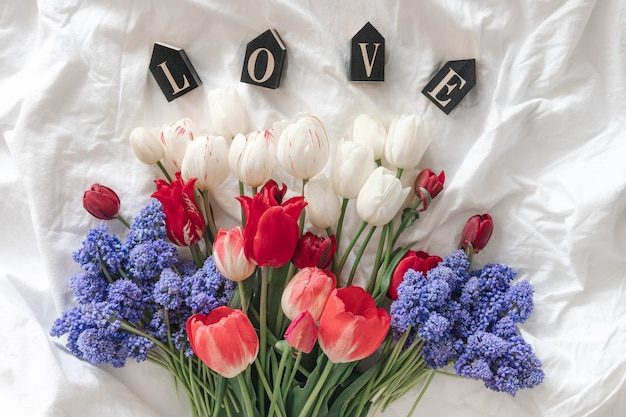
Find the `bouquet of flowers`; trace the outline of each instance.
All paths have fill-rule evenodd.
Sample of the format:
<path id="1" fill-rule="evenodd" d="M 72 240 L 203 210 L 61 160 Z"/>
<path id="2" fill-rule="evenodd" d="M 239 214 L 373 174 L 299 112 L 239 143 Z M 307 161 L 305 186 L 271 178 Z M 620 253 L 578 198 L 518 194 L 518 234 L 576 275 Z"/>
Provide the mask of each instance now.
<path id="1" fill-rule="evenodd" d="M 459 376 L 483 380 L 487 388 L 515 395 L 518 389 L 534 387 L 543 381 L 541 363 L 517 329 L 531 314 L 533 290 L 528 282 L 515 280 L 516 272 L 506 265 L 491 264 L 472 270 L 471 257 L 485 247 L 492 233 L 493 219 L 487 214 L 472 216 L 462 230 L 457 249 L 443 258 L 413 249 L 417 242 L 404 242 L 402 237 L 444 188 L 445 174 L 416 168 L 430 141 L 422 120 L 414 115 L 394 119 L 388 133 L 380 122 L 363 114 L 354 121 L 352 140 L 340 140 L 326 177 L 331 145 L 321 120 L 308 115 L 263 131 L 246 134 L 248 115 L 233 88 L 210 92 L 212 120 L 220 136 L 199 136 L 188 118 L 156 130 L 136 127 L 130 136 L 133 152 L 143 163 L 160 167 L 161 173 L 148 205 L 129 223 L 120 214 L 120 197 L 110 188 L 96 184 L 83 195 L 84 208 L 100 220 L 119 220 L 129 228 L 122 238 L 110 233 L 106 221 L 91 230 L 72 258 L 83 270 L 69 280 L 77 303 L 55 321 L 50 335 L 65 337 L 68 350 L 91 363 L 122 367 L 129 358 L 152 362 L 169 370 L 177 387 L 189 397 L 193 416 L 299 417 L 314 416 L 365 416 L 372 407 L 381 410 L 419 384 L 421 389 L 410 416 L 435 374 L 451 364 Z M 238 181 L 239 222 L 222 228 L 215 214 L 217 202 L 210 192 L 219 189 L 232 173 Z M 280 169 L 303 182 L 299 193 L 273 180 Z M 355 210 L 361 223 L 347 238 L 343 223 Z M 366 252 L 372 243 L 376 251 Z"/>

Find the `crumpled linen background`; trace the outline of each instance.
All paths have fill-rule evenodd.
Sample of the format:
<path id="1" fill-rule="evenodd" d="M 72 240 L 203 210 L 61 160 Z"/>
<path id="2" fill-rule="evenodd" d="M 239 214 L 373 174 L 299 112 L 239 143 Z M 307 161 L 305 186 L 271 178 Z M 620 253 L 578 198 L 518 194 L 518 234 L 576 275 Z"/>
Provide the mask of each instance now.
<path id="1" fill-rule="evenodd" d="M 437 1 L 359 2 L 259 0 L 253 3 L 241 1 L 17 1 L 2 0 L 0 10 L 0 196 L 0 414 L 4 416 L 119 416 L 159 417 L 188 415 L 186 399 L 177 400 L 168 375 L 150 364 L 129 363 L 125 368 L 95 367 L 68 354 L 60 340 L 47 336 L 52 321 L 73 302 L 67 283 L 78 267 L 70 259 L 89 228 L 98 223 L 81 209 L 82 192 L 97 181 L 117 190 L 123 201 L 122 213 L 131 219 L 147 201 L 157 172 L 134 159 L 127 139 L 134 126 L 156 127 L 189 116 L 204 133 L 211 133 L 207 94 L 210 89 L 234 85 L 250 112 L 251 129 L 261 129 L 305 111 L 322 119 L 334 144 L 350 134 L 351 123 L 360 112 L 376 115 L 388 126 L 394 115 L 417 113 L 425 119 L 433 142 L 419 167 L 446 171 L 446 187 L 408 238 L 420 238 L 418 248 L 443 256 L 455 248 L 461 227 L 471 214 L 490 212 L 496 227 L 488 248 L 475 257 L 476 266 L 495 261 L 511 265 L 535 287 L 535 311 L 520 330 L 542 360 L 547 377 L 541 386 L 511 396 L 486 390 L 480 382 L 437 375 L 414 415 L 469 416 L 618 416 L 626 410 L 626 129 L 624 95 L 626 91 L 626 5 L 620 0 L 518 1 Z M 288 47 L 288 59 L 279 90 L 269 90 L 239 82 L 246 43 L 270 27 L 276 29 Z M 184 48 L 204 83 L 200 88 L 168 104 L 147 68 L 154 42 L 164 42 Z M 476 58 L 478 83 L 450 115 L 443 114 L 420 91 L 447 60 Z M 348 80 L 350 38 L 369 20 L 386 38 L 386 80 L 380 84 L 353 83 Z M 416 395 L 416 390 L 381 415 L 406 415 Z M 234 206 L 226 193 L 220 194 L 226 212 Z M 111 223 L 112 230 L 122 232 L 122 226 Z"/>

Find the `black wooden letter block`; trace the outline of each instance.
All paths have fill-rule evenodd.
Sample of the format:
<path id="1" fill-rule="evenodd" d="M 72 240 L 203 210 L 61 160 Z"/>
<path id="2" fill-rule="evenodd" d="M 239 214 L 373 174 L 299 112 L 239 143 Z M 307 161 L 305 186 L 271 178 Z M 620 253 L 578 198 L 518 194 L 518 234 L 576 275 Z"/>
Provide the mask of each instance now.
<path id="1" fill-rule="evenodd" d="M 283 69 L 286 59 L 287 50 L 279 35 L 274 29 L 270 29 L 260 35 L 247 44 L 246 52 L 240 81 L 251 84 L 268 88 L 275 89 L 279 87 Z"/>
<path id="2" fill-rule="evenodd" d="M 476 84 L 476 78 L 475 59 L 448 61 L 422 91 L 431 101 L 445 113 L 449 114 L 454 108 L 463 98 Z"/>
<path id="3" fill-rule="evenodd" d="M 162 43 L 155 43 L 149 67 L 151 72 L 165 96 L 168 102 L 191 91 L 202 84 L 201 80 L 183 49 Z"/>
<path id="4" fill-rule="evenodd" d="M 385 38 L 376 30 L 372 24 L 368 22 L 352 39 L 351 44 L 350 81 L 384 82 L 385 51 Z"/>

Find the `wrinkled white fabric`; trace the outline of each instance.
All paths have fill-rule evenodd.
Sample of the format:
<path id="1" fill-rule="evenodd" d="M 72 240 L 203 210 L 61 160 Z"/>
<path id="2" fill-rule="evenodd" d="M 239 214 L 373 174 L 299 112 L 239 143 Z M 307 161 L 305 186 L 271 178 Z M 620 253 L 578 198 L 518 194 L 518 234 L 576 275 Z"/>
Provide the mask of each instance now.
<path id="1" fill-rule="evenodd" d="M 54 318 L 73 303 L 67 280 L 78 268 L 70 259 L 88 230 L 98 223 L 81 209 L 82 192 L 97 181 L 119 191 L 123 214 L 131 219 L 148 200 L 157 171 L 134 159 L 127 137 L 135 126 L 157 127 L 189 116 L 203 135 L 211 133 L 207 91 L 234 85 L 249 111 L 251 129 L 266 129 L 279 120 L 296 119 L 301 111 L 322 119 L 334 147 L 342 137 L 350 138 L 352 122 L 359 113 L 373 114 L 388 127 L 394 116 L 416 113 L 425 119 L 432 142 L 419 167 L 446 171 L 446 186 L 406 239 L 420 238 L 417 248 L 442 256 L 455 248 L 464 221 L 473 214 L 490 212 L 496 224 L 490 245 L 474 259 L 477 266 L 493 261 L 511 265 L 535 287 L 535 311 L 520 330 L 542 360 L 547 379 L 540 387 L 519 392 L 516 397 L 486 390 L 481 382 L 437 375 L 416 410 L 415 416 L 468 417 L 617 416 L 626 409 L 626 105 L 623 99 L 626 89 L 626 4 L 621 0 L 579 0 L 557 1 L 516 0 L 359 2 L 262 0 L 256 1 L 154 1 L 4 0 L 0 2 L 0 162 L 0 369 L 0 415 L 8 417 L 67 416 L 126 416 L 157 417 L 189 415 L 185 398 L 177 399 L 167 374 L 153 365 L 129 363 L 125 368 L 95 367 L 66 352 L 61 340 L 47 336 Z M 246 43 L 269 28 L 276 28 L 289 51 L 280 89 L 270 90 L 239 82 Z M 184 48 L 204 84 L 172 102 L 167 102 L 148 70 L 153 43 L 164 42 Z M 448 116 L 420 92 L 445 61 L 476 58 L 477 85 Z M 350 39 L 369 20 L 386 38 L 385 82 L 378 84 L 349 82 Z M 406 415 L 418 393 L 416 389 L 381 415 Z M 239 210 L 229 189 L 214 194 L 223 203 L 217 214 Z M 123 232 L 123 226 L 111 222 L 113 231 Z M 353 211 L 349 227 L 359 222 Z"/>

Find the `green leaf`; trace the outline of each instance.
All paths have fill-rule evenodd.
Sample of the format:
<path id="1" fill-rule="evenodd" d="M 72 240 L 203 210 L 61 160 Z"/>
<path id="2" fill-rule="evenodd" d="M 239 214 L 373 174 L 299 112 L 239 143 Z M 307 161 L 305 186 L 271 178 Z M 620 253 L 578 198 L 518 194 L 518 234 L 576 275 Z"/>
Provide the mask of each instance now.
<path id="1" fill-rule="evenodd" d="M 329 417 L 344 417 L 350 403 L 354 400 L 359 398 L 359 393 L 363 394 L 362 389 L 374 375 L 378 367 L 374 366 L 359 376 L 350 383 L 334 401 L 326 416 Z"/>

